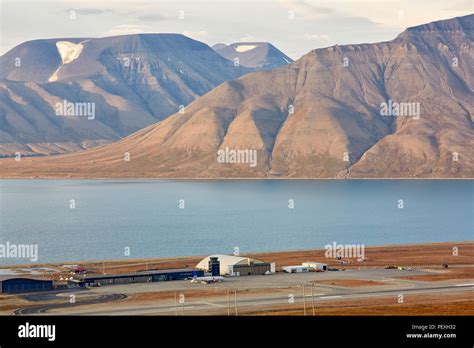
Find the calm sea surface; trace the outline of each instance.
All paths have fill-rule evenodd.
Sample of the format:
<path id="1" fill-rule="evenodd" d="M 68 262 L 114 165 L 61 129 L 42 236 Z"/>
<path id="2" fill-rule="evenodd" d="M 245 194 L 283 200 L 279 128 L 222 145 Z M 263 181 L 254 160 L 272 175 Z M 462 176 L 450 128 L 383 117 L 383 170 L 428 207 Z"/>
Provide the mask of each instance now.
<path id="1" fill-rule="evenodd" d="M 321 248 L 330 243 L 359 243 L 367 245 L 474 240 L 474 181 L 367 180 L 357 181 L 116 181 L 1 180 L 0 185 L 0 243 L 39 244 L 39 262 L 92 260 L 125 258 L 125 248 L 130 248 L 130 258 L 157 257 L 232 253 L 237 246 L 241 253 L 263 251 Z M 0 259 L 0 263 L 25 263 L 23 259 Z M 289 200 L 294 200 L 294 208 L 289 210 Z M 75 209 L 70 208 L 71 200 L 75 200 Z M 403 209 L 398 208 L 399 200 L 403 200 Z M 184 209 L 180 209 L 180 200 L 184 200 Z"/>

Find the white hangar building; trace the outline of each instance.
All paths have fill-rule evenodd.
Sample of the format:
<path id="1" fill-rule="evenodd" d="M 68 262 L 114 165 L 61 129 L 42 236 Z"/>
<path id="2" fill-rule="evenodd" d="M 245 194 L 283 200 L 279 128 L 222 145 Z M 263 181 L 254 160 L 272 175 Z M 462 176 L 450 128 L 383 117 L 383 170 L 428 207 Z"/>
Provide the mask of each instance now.
<path id="1" fill-rule="evenodd" d="M 268 263 L 257 259 L 237 256 L 220 254 L 215 254 L 207 257 L 202 260 L 196 265 L 196 269 L 210 271 L 209 264 L 212 258 L 217 258 L 220 264 L 220 275 L 240 276 L 249 275 L 261 275 L 271 273 L 275 273 L 275 263 Z"/>

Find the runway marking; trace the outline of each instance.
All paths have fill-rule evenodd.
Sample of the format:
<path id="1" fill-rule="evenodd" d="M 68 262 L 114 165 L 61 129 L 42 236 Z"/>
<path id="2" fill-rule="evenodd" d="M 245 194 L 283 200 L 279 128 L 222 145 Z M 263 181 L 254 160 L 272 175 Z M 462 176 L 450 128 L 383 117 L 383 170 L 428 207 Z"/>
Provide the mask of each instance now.
<path id="1" fill-rule="evenodd" d="M 220 308 L 222 308 L 225 306 L 217 304 L 208 302 L 200 301 L 199 302 L 199 303 L 208 305 L 213 306 Z"/>
<path id="2" fill-rule="evenodd" d="M 343 296 L 334 295 L 336 296 L 327 296 L 319 297 L 317 298 L 323 299 L 336 298 L 340 298 Z"/>

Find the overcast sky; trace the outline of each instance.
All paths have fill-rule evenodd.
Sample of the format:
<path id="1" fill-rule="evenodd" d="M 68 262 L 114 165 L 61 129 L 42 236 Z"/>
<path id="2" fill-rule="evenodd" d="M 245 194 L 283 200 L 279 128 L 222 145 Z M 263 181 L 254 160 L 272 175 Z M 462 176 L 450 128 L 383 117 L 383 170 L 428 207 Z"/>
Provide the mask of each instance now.
<path id="1" fill-rule="evenodd" d="M 211 45 L 218 43 L 230 43 L 244 41 L 269 41 L 295 60 L 312 49 L 339 44 L 386 41 L 392 39 L 407 27 L 443 19 L 474 13 L 474 0 L 370 0 L 366 1 L 348 0 L 258 0 L 158 1 L 65 1 L 48 1 L 0 0 L 1 21 L 0 54 L 27 40 L 43 38 L 76 37 L 99 37 L 133 33 L 180 33 Z"/>

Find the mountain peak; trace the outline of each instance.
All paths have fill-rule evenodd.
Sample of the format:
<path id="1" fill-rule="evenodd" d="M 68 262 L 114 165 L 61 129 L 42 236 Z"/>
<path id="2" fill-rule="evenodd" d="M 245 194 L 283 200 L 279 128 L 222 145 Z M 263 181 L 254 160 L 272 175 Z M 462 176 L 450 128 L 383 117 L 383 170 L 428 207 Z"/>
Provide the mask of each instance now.
<path id="1" fill-rule="evenodd" d="M 408 28 L 397 36 L 396 41 L 407 39 L 414 39 L 426 37 L 444 37 L 447 35 L 452 35 L 456 33 L 461 33 L 470 38 L 474 38 L 474 14 L 470 14 L 465 16 L 442 20 L 435 21 L 428 23 Z"/>
<path id="2" fill-rule="evenodd" d="M 227 45 L 221 43 L 213 46 L 212 48 L 223 57 L 231 61 L 236 62 L 243 66 L 250 68 L 257 68 L 260 70 L 268 70 L 286 65 L 293 62 L 293 60 L 275 47 L 275 46 L 268 42 L 238 42 Z"/>
<path id="3" fill-rule="evenodd" d="M 407 28 L 405 32 L 421 32 L 444 31 L 453 31 L 457 30 L 470 31 L 474 31 L 474 14 L 470 14 L 465 16 L 452 18 L 448 19 L 435 21 L 428 23 L 420 25 Z"/>

